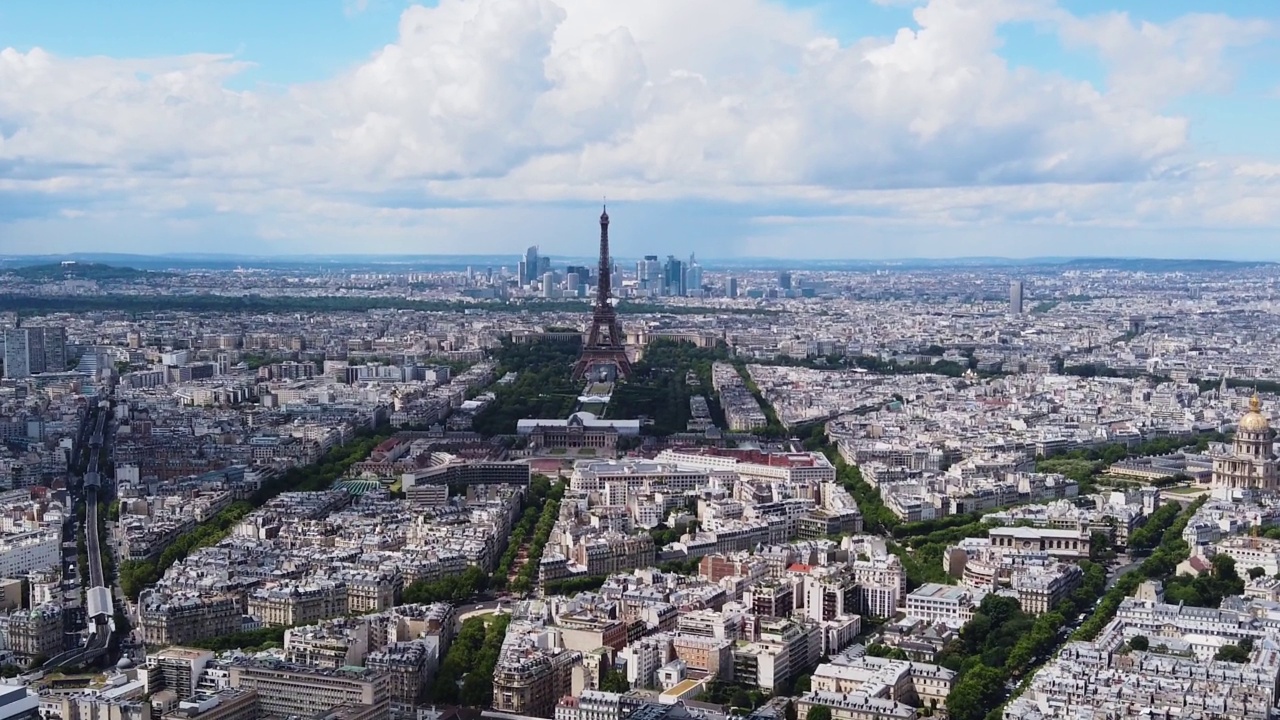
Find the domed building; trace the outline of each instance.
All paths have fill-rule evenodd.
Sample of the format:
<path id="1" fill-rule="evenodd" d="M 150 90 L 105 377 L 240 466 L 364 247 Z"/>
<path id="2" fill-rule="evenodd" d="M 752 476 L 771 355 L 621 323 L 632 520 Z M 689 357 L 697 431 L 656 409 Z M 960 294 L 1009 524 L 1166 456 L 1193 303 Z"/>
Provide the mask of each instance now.
<path id="1" fill-rule="evenodd" d="M 1238 421 L 1232 452 L 1213 458 L 1212 486 L 1215 494 L 1235 496 L 1259 491 L 1272 492 L 1277 491 L 1277 459 L 1273 448 L 1274 432 L 1269 421 L 1261 412 L 1261 401 L 1255 393 L 1250 402 L 1250 410 Z"/>

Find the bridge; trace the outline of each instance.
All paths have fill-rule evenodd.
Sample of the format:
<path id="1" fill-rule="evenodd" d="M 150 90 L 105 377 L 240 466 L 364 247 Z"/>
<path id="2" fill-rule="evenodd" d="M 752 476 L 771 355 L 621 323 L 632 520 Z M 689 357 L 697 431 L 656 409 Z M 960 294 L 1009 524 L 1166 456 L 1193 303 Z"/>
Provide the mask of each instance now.
<path id="1" fill-rule="evenodd" d="M 98 465 L 100 452 L 103 447 L 109 410 L 97 405 L 86 414 L 85 423 L 93 428 L 88 445 L 88 462 L 82 485 L 86 503 L 85 524 L 84 528 L 89 569 L 89 587 L 86 594 L 86 604 L 89 623 L 89 638 L 84 646 L 66 651 L 48 660 L 41 668 L 45 673 L 95 662 L 107 654 L 114 627 L 114 607 L 112 591 L 105 583 L 99 537 L 99 496 L 102 480 Z"/>

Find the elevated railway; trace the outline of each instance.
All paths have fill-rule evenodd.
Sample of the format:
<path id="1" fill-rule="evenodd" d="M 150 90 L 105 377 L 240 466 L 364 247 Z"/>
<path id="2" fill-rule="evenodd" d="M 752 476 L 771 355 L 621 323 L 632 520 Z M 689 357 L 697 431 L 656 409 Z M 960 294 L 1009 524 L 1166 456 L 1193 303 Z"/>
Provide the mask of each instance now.
<path id="1" fill-rule="evenodd" d="M 86 505 L 84 527 L 89 575 L 86 596 L 89 636 L 85 645 L 62 653 L 50 659 L 39 669 L 45 673 L 97 662 L 107 655 L 114 629 L 114 604 L 111 588 L 107 587 L 103 570 L 99 531 L 100 493 L 102 489 L 102 476 L 99 466 L 99 457 L 104 446 L 110 405 L 105 402 L 90 409 L 85 418 L 86 427 L 92 427 L 87 448 L 87 467 L 81 483 Z"/>

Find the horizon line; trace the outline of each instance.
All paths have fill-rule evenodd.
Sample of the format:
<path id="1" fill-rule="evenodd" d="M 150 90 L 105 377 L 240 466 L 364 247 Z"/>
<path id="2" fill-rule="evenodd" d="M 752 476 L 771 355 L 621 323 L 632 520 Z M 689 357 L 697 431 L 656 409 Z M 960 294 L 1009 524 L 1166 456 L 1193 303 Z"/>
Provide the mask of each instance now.
<path id="1" fill-rule="evenodd" d="M 707 262 L 743 262 L 747 261 L 792 262 L 828 262 L 879 263 L 974 261 L 1034 262 L 1110 261 L 1160 261 L 1280 265 L 1280 259 L 1251 259 L 1140 255 L 1047 255 L 1025 256 L 991 255 L 921 256 L 882 258 L 858 257 L 788 257 L 741 255 L 737 256 L 705 256 L 701 259 Z M 289 260 L 314 259 L 371 260 L 401 258 L 519 258 L 521 253 L 320 253 L 260 254 L 238 253 L 143 253 L 121 252 L 73 252 L 69 253 L 0 253 L 0 260 L 103 258 L 111 257 L 186 260 Z M 597 257 L 593 254 L 581 255 L 562 253 L 559 257 L 575 259 Z M 640 259 L 646 255 L 610 255 L 615 258 Z"/>

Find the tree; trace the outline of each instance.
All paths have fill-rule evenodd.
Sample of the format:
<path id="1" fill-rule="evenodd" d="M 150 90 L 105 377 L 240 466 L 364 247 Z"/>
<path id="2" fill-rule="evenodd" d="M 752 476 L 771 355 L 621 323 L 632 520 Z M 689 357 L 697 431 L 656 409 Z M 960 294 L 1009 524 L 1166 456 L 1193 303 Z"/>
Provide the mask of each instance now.
<path id="1" fill-rule="evenodd" d="M 907 660 L 908 658 L 904 651 L 899 648 L 886 646 L 881 644 L 873 644 L 867 648 L 867 654 L 874 657 L 880 657 L 897 660 Z"/>
<path id="2" fill-rule="evenodd" d="M 1149 648 L 1149 640 L 1147 637 L 1140 635 L 1136 635 L 1127 642 L 1130 648 L 1137 651 L 1147 651 Z"/>
<path id="3" fill-rule="evenodd" d="M 1227 644 L 1220 647 L 1214 656 L 1214 660 L 1236 663 L 1247 663 L 1249 660 L 1250 651 L 1237 644 Z"/>
<path id="4" fill-rule="evenodd" d="M 967 672 L 957 684 L 947 698 L 947 706 L 952 720 L 982 720 L 986 717 L 988 710 L 997 706 L 1002 702 L 1004 693 L 1004 674 L 997 669 L 980 664 Z"/>
<path id="5" fill-rule="evenodd" d="M 832 716 L 830 708 L 822 705 L 815 705 L 810 707 L 806 715 L 806 720 L 831 720 Z"/>
<path id="6" fill-rule="evenodd" d="M 1255 566 L 1250 568 L 1247 572 L 1250 580 L 1254 580 L 1263 576 L 1267 573 L 1264 568 Z"/>
<path id="7" fill-rule="evenodd" d="M 600 689 L 605 692 L 626 693 L 631 689 L 625 675 L 615 669 L 612 669 L 606 672 L 600 683 Z"/>
<path id="8" fill-rule="evenodd" d="M 1116 554 L 1113 548 L 1110 536 L 1106 532 L 1095 531 L 1091 533 L 1090 542 L 1090 559 L 1095 562 L 1105 562 L 1115 558 Z"/>

